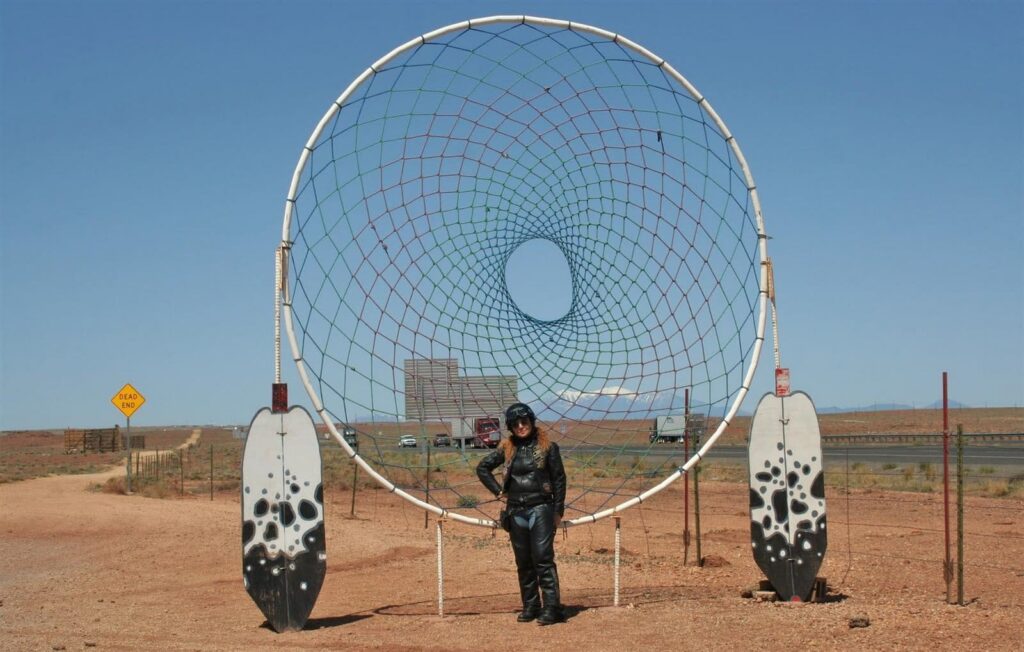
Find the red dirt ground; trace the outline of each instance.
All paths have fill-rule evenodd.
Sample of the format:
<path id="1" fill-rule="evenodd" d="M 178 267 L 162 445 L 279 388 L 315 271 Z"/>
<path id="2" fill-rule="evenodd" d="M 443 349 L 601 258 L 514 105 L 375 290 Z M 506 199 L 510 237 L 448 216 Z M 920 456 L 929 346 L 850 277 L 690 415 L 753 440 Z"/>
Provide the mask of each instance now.
<path id="1" fill-rule="evenodd" d="M 682 563 L 681 489 L 670 489 L 622 516 L 621 607 L 613 607 L 613 521 L 569 529 L 556 545 L 569 622 L 545 628 L 514 622 L 518 599 L 511 550 L 502 534 L 449 522 L 444 525 L 445 617 L 437 616 L 436 520 L 424 527 L 423 513 L 385 492 L 361 491 L 355 518 L 349 517 L 349 493 L 327 489 L 328 575 L 306 631 L 276 635 L 242 588 L 238 497 L 233 491 L 216 497 L 161 500 L 99 492 L 89 488 L 121 471 L 103 474 L 48 477 L 0 485 L 0 648 L 15 650 L 147 649 L 176 650 L 328 649 L 444 650 L 795 649 L 943 649 L 1020 650 L 1024 635 L 1024 500 L 971 497 L 966 501 L 966 607 L 945 604 L 941 497 L 935 495 L 863 491 L 829 496 L 831 542 L 821 573 L 831 585 L 827 602 L 819 604 L 773 604 L 740 597 L 761 578 L 749 551 L 746 485 L 708 482 L 701 485 L 704 568 Z M 867 618 L 868 627 L 850 627 L 855 618 Z"/>

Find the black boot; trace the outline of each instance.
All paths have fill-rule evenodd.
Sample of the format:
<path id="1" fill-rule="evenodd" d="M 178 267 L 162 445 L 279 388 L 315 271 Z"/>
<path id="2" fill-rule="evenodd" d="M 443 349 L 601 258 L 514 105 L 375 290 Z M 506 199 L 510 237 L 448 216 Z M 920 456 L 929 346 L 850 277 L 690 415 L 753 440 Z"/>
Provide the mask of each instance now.
<path id="1" fill-rule="evenodd" d="M 517 615 L 517 621 L 522 623 L 534 621 L 540 615 L 541 611 L 539 605 L 533 605 L 529 606 L 524 606 L 523 610 Z"/>
<path id="2" fill-rule="evenodd" d="M 564 621 L 564 614 L 561 605 L 555 605 L 550 607 L 546 606 L 542 609 L 536 621 L 541 625 L 549 625 L 562 622 Z"/>
<path id="3" fill-rule="evenodd" d="M 537 582 L 536 578 L 532 576 L 532 571 L 529 578 L 524 577 L 522 573 L 519 576 L 519 581 L 523 608 L 517 617 L 517 622 L 529 622 L 537 618 L 541 611 L 541 605 Z"/>

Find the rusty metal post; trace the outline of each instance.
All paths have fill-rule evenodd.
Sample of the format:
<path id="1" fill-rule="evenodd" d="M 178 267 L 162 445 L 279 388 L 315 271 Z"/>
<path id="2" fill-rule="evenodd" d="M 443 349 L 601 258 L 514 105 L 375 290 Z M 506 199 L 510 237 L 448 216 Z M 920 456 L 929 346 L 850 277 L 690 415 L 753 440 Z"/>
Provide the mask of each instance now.
<path id="1" fill-rule="evenodd" d="M 210 500 L 213 501 L 214 497 L 214 492 L 213 475 L 214 471 L 213 454 L 213 446 L 211 442 L 210 449 L 210 455 L 209 459 L 210 467 Z"/>
<path id="2" fill-rule="evenodd" d="M 687 565 L 690 543 L 689 514 L 689 482 L 683 481 L 684 497 L 684 525 L 683 538 L 684 556 L 683 565 Z M 684 388 L 684 460 L 688 462 L 690 449 L 689 442 L 690 433 L 689 426 L 689 410 L 690 406 L 689 397 L 689 388 Z"/>
<path id="3" fill-rule="evenodd" d="M 703 560 L 701 546 L 700 512 L 699 489 L 699 484 L 700 462 L 692 467 L 693 472 L 694 498 L 694 518 L 695 528 L 696 548 L 697 566 L 703 567 Z M 694 445 L 695 449 L 699 449 L 700 445 L 700 440 L 699 435 L 695 437 Z"/>
<path id="4" fill-rule="evenodd" d="M 957 605 L 964 606 L 964 524 L 963 520 L 964 514 L 964 479 L 963 456 L 964 449 L 963 428 L 962 424 L 958 424 L 957 429 Z"/>
<path id="5" fill-rule="evenodd" d="M 948 395 L 947 372 L 943 371 L 942 376 L 943 430 L 943 475 L 944 531 L 945 540 L 944 547 L 944 559 L 943 574 L 946 587 L 946 597 L 947 603 L 951 603 L 953 599 L 952 593 L 953 565 L 951 554 L 951 541 L 949 503 L 949 443 L 950 433 L 948 425 Z"/>

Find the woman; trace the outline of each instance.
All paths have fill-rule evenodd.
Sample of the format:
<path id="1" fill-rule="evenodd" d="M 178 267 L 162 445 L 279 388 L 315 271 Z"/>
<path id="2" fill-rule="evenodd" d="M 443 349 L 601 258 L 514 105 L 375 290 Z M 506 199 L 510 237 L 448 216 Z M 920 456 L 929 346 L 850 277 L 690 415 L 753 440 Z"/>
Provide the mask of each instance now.
<path id="1" fill-rule="evenodd" d="M 530 407 L 522 403 L 514 403 L 505 411 L 506 425 L 512 434 L 501 442 L 497 449 L 482 459 L 476 469 L 479 479 L 500 500 L 504 499 L 511 518 L 509 533 L 516 563 L 523 608 L 517 619 L 520 623 L 536 619 L 541 626 L 561 622 L 564 617 L 560 600 L 559 583 L 554 554 L 554 535 L 563 517 L 566 486 L 566 476 L 558 447 L 536 424 L 536 418 Z M 494 478 L 493 471 L 502 465 L 504 472 L 502 485 Z"/>

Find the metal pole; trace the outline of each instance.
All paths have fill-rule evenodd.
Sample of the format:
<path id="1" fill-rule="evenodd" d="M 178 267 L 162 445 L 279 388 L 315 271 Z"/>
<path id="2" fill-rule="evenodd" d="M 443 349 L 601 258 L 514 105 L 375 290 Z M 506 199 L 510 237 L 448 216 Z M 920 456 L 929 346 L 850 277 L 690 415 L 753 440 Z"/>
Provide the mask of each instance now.
<path id="1" fill-rule="evenodd" d="M 696 548 L 697 565 L 703 567 L 703 560 L 701 546 L 700 512 L 699 491 L 699 477 L 700 465 L 699 463 L 691 467 L 694 473 L 693 477 L 694 491 L 694 516 L 695 526 Z M 698 433 L 695 438 L 694 446 L 699 450 L 700 444 L 700 438 Z"/>
<path id="2" fill-rule="evenodd" d="M 127 451 L 127 458 L 128 462 L 127 466 L 126 493 L 130 495 L 132 492 L 132 469 L 131 469 L 132 453 L 130 427 L 130 417 L 126 417 L 126 429 Z"/>
<path id="3" fill-rule="evenodd" d="M 621 516 L 613 516 L 615 524 L 614 543 L 614 568 L 613 591 L 613 606 L 618 607 L 620 603 L 620 559 L 621 537 Z"/>
<path id="4" fill-rule="evenodd" d="M 684 494 L 684 530 L 683 534 L 684 556 L 684 567 L 687 563 L 690 544 L 689 513 L 689 482 L 683 482 Z M 684 389 L 684 417 L 685 421 L 684 430 L 684 459 L 688 461 L 690 448 L 689 443 L 690 432 L 689 427 L 689 414 L 690 412 L 689 391 L 688 387 Z"/>
<path id="5" fill-rule="evenodd" d="M 184 489 L 184 451 L 179 448 L 179 470 L 180 474 L 179 487 L 179 495 L 183 497 Z"/>
<path id="6" fill-rule="evenodd" d="M 213 474 L 213 447 L 212 442 L 209 449 L 210 453 L 210 500 L 212 501 L 214 497 Z"/>
<path id="7" fill-rule="evenodd" d="M 943 426 L 943 478 L 945 555 L 943 568 L 946 590 L 947 604 L 952 602 L 953 563 L 951 556 L 951 540 L 949 502 L 949 445 L 950 433 L 948 425 L 948 395 L 947 372 L 943 371 L 942 376 Z"/>
<path id="8" fill-rule="evenodd" d="M 963 520 L 964 514 L 964 479 L 963 456 L 964 449 L 963 428 L 962 424 L 958 424 L 957 429 L 957 605 L 964 606 L 964 524 Z"/>
<path id="9" fill-rule="evenodd" d="M 442 518 L 437 520 L 437 526 L 436 530 L 437 536 L 437 563 L 438 585 L 438 613 L 439 617 L 444 617 L 444 586 L 443 563 L 443 525 L 444 519 Z"/>

